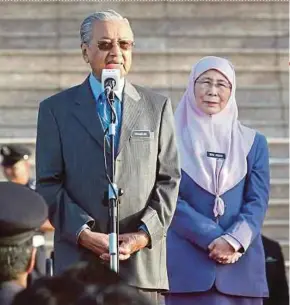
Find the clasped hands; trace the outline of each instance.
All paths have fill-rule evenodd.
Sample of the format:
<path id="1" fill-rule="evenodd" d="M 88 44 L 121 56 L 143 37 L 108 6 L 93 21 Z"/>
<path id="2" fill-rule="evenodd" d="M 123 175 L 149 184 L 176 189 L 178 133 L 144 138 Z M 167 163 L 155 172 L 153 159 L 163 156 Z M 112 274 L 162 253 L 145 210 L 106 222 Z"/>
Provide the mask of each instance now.
<path id="1" fill-rule="evenodd" d="M 221 264 L 229 264 L 237 262 L 242 255 L 242 253 L 236 251 L 224 238 L 220 237 L 211 242 L 209 246 L 208 247 L 209 252 L 210 250 L 209 257 L 212 259 Z"/>
<path id="2" fill-rule="evenodd" d="M 93 232 L 88 229 L 84 229 L 81 233 L 78 240 L 79 244 L 95 253 L 97 255 L 104 261 L 110 261 L 109 246 L 109 236 L 108 234 Z M 147 234 L 143 231 L 139 231 L 137 232 L 121 234 L 119 236 L 119 243 L 120 241 L 119 250 L 119 260 L 127 260 L 134 253 L 138 251 L 147 246 L 149 242 L 149 238 Z"/>

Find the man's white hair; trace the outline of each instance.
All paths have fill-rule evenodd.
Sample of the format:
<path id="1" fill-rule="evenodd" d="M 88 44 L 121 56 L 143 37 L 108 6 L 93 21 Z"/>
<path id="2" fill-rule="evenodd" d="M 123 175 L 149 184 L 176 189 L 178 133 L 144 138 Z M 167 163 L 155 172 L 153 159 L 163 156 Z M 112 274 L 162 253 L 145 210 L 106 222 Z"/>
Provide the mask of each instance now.
<path id="1" fill-rule="evenodd" d="M 92 33 L 94 22 L 99 21 L 117 20 L 121 20 L 125 21 L 129 24 L 128 20 L 118 13 L 115 11 L 110 9 L 104 11 L 96 12 L 92 14 L 85 18 L 81 25 L 80 30 L 80 35 L 81 43 L 83 43 L 90 44 L 90 43 L 92 39 Z"/>

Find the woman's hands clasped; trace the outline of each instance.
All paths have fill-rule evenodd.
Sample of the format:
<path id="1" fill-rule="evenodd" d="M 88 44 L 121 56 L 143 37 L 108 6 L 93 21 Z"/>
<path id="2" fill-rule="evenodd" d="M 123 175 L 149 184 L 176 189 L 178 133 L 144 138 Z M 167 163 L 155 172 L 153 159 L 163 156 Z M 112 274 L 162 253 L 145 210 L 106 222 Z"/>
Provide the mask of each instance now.
<path id="1" fill-rule="evenodd" d="M 242 253 L 236 251 L 224 238 L 220 237 L 212 241 L 208 247 L 209 251 L 210 251 L 209 256 L 212 259 L 221 264 L 230 264 L 234 263 L 238 261 L 242 255 Z"/>

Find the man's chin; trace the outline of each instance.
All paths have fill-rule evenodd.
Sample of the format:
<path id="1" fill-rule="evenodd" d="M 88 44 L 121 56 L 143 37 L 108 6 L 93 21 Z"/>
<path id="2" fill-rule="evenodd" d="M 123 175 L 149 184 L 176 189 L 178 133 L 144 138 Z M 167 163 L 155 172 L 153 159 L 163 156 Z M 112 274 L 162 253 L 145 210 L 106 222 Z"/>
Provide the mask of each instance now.
<path id="1" fill-rule="evenodd" d="M 120 74 L 121 78 L 123 78 L 129 73 L 123 68 L 121 69 L 120 70 Z"/>

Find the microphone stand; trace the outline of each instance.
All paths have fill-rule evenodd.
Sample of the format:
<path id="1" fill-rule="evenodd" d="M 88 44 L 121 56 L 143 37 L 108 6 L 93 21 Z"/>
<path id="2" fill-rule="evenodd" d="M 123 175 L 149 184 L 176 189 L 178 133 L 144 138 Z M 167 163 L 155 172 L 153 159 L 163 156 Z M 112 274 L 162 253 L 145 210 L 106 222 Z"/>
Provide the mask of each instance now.
<path id="1" fill-rule="evenodd" d="M 116 113 L 114 105 L 114 90 L 106 90 L 107 101 L 110 105 L 110 109 L 111 115 L 110 114 L 109 136 L 110 142 L 111 162 L 111 166 L 109 174 L 108 196 L 109 218 L 109 244 L 110 264 L 110 268 L 117 273 L 119 273 L 119 241 L 118 243 L 119 235 L 119 215 L 118 198 L 122 193 L 118 188 L 115 179 L 115 146 L 116 124 Z"/>

